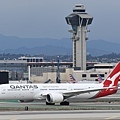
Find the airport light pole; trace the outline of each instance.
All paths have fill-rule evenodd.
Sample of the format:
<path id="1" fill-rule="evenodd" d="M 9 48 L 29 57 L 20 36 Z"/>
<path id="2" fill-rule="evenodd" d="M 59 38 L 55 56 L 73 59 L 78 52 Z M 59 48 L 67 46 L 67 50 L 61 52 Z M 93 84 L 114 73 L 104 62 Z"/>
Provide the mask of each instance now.
<path id="1" fill-rule="evenodd" d="M 57 56 L 57 74 L 56 83 L 61 83 L 60 76 L 60 72 L 59 65 L 60 67 L 59 60 L 59 56 Z"/>

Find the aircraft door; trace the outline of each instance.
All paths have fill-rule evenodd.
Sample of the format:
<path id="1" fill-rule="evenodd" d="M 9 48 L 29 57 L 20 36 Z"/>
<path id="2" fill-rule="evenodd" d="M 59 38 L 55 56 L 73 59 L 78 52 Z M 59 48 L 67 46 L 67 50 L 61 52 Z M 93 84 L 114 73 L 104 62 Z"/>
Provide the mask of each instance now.
<path id="1" fill-rule="evenodd" d="M 68 90 L 71 91 L 73 90 L 72 86 L 69 86 Z"/>
<path id="2" fill-rule="evenodd" d="M 34 89 L 31 89 L 30 92 L 32 94 L 34 94 Z"/>
<path id="3" fill-rule="evenodd" d="M 2 87 L 1 90 L 1 94 L 5 94 L 6 90 L 6 88 Z"/>

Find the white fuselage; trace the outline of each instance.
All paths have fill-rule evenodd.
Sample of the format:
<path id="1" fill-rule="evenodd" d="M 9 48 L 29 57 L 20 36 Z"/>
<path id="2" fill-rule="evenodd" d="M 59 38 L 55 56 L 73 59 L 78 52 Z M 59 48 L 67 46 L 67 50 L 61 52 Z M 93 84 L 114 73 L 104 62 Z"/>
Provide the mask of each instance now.
<path id="1" fill-rule="evenodd" d="M 25 100 L 34 99 L 45 99 L 42 95 L 42 94 L 57 93 L 61 93 L 61 94 L 68 91 L 76 91 L 92 88 L 103 88 L 103 85 L 101 84 L 93 84 L 95 83 L 89 84 L 91 83 L 87 84 L 88 83 L 80 84 L 71 84 L 67 83 L 63 84 L 62 83 L 60 84 L 6 84 L 0 85 L 0 99 L 7 100 L 7 99 L 12 100 L 23 100 L 27 99 Z M 99 92 L 97 91 L 93 92 L 84 93 L 79 95 L 80 98 L 90 98 L 94 96 Z"/>

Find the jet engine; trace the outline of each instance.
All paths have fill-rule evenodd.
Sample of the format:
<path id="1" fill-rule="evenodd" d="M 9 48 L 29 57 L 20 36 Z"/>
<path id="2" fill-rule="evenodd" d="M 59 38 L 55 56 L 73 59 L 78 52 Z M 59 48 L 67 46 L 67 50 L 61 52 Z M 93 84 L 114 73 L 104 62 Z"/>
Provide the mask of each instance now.
<path id="1" fill-rule="evenodd" d="M 22 103 L 27 102 L 33 102 L 35 100 L 17 100 Z"/>
<path id="2" fill-rule="evenodd" d="M 64 100 L 64 98 L 62 94 L 56 93 L 49 93 L 51 94 L 47 94 L 46 101 L 46 102 L 51 103 L 57 103 L 65 101 Z"/>

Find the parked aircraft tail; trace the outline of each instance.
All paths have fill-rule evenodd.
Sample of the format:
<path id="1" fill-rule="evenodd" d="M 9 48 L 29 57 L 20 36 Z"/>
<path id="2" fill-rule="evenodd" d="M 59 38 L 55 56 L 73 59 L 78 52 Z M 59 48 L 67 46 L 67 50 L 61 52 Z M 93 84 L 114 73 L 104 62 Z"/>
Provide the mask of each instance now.
<path id="1" fill-rule="evenodd" d="M 102 79 L 102 78 L 98 73 L 97 76 L 98 78 L 97 79 L 99 83 L 102 83 L 104 79 Z"/>
<path id="2" fill-rule="evenodd" d="M 70 82 L 73 83 L 78 83 L 78 81 L 74 78 L 72 74 L 68 74 L 70 75 Z"/>

